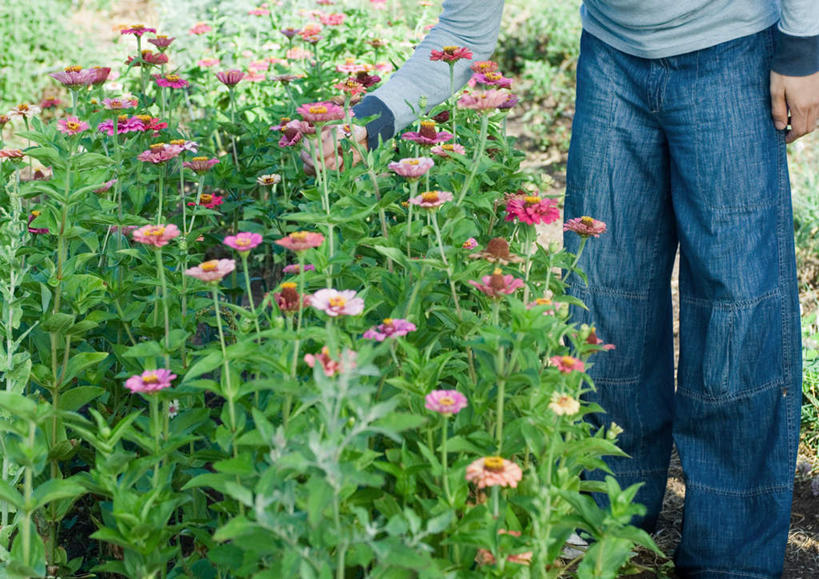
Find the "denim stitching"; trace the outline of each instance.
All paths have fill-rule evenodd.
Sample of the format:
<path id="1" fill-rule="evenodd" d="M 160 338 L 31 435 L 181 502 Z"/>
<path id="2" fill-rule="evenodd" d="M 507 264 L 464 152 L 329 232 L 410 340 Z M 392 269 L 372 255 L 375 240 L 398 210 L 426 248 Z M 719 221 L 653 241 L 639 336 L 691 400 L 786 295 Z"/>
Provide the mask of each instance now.
<path id="1" fill-rule="evenodd" d="M 769 485 L 761 487 L 756 487 L 752 489 L 742 490 L 722 489 L 691 482 L 689 479 L 686 479 L 686 489 L 694 489 L 717 495 L 737 497 L 754 497 L 792 491 L 792 485 L 786 484 Z"/>
<path id="2" fill-rule="evenodd" d="M 639 375 L 633 376 L 635 377 L 607 379 L 609 378 L 598 378 L 594 380 L 594 383 L 598 385 L 623 386 L 628 385 L 639 383 L 640 379 Z"/>
<path id="3" fill-rule="evenodd" d="M 678 387 L 677 394 L 705 403 L 712 404 L 718 404 L 745 399 L 765 391 L 780 387 L 786 382 L 781 378 L 777 378 L 768 382 L 750 389 L 745 389 L 737 393 L 730 393 L 720 396 L 707 396 L 684 387 Z"/>
<path id="4" fill-rule="evenodd" d="M 718 309 L 725 311 L 731 311 L 756 305 L 768 299 L 775 297 L 781 297 L 781 289 L 778 287 L 755 298 L 748 298 L 736 300 L 722 299 L 711 300 L 707 299 L 680 295 L 680 301 L 688 304 Z"/>
<path id="5" fill-rule="evenodd" d="M 705 568 L 701 570 L 686 572 L 686 576 L 693 576 L 713 573 L 717 573 L 729 576 L 730 577 L 734 576 L 739 577 L 746 577 L 758 579 L 769 579 L 769 575 L 761 575 L 754 573 L 748 573 L 740 571 L 735 571 L 720 569 Z"/>
<path id="6" fill-rule="evenodd" d="M 596 284 L 584 286 L 572 282 L 568 284 L 570 288 L 584 292 L 601 294 L 640 300 L 648 300 L 650 296 L 650 291 L 638 292 L 630 291 Z"/>

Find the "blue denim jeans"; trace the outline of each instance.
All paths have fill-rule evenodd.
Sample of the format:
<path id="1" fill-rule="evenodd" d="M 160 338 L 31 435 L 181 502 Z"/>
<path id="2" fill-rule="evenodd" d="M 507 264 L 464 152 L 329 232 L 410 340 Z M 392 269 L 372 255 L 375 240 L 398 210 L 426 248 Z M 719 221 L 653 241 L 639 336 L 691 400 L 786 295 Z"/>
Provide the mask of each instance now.
<path id="1" fill-rule="evenodd" d="M 619 443 L 630 456 L 606 461 L 621 484 L 644 483 L 636 499 L 648 508 L 641 525 L 651 531 L 661 509 L 673 439 L 681 458 L 686 485 L 682 539 L 674 559 L 682 577 L 778 577 L 782 571 L 789 522 L 800 416 L 801 390 L 800 326 L 790 193 L 783 131 L 776 131 L 770 113 L 769 75 L 774 41 L 772 29 L 702 50 L 670 58 L 644 59 L 624 54 L 585 32 L 581 41 L 576 108 L 568 166 L 565 219 L 588 215 L 607 222 L 608 232 L 589 242 L 579 264 L 588 275 L 588 284 L 573 275 L 569 291 L 589 307 L 572 309 L 573 322 L 595 325 L 599 338 L 617 349 L 595 354 L 589 371 L 597 390 L 587 396 L 607 411 L 589 418 L 600 427 L 615 422 L 624 429 Z M 676 389 L 670 281 L 676 249 L 680 248 L 680 352 Z M 564 243 L 569 251 L 578 251 L 579 236 L 567 232 Z M 606 474 L 596 470 L 589 478 L 602 478 Z"/>

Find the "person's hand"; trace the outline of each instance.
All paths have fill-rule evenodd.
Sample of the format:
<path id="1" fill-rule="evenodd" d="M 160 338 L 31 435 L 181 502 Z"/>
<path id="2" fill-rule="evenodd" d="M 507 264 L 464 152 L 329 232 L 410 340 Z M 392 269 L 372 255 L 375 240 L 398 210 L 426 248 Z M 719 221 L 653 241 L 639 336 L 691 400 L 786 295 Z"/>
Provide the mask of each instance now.
<path id="1" fill-rule="evenodd" d="M 346 138 L 355 140 L 360 146 L 362 151 L 367 151 L 367 131 L 365 127 L 353 125 L 351 134 L 348 130 L 348 125 L 331 125 L 322 127 L 321 136 L 321 151 L 312 151 L 316 146 L 316 136 L 306 135 L 303 142 L 303 148 L 300 154 L 304 167 L 304 171 L 309 175 L 315 175 L 314 154 L 320 165 L 323 155 L 327 170 L 344 169 L 344 163 L 343 159 L 344 153 L 342 140 Z M 354 165 L 361 161 L 361 155 L 357 147 L 352 147 L 352 164 Z M 335 141 L 337 145 L 336 155 L 333 154 L 334 144 L 333 133 L 335 133 Z"/>
<path id="2" fill-rule="evenodd" d="M 790 110 L 790 120 L 791 130 L 787 133 L 786 142 L 790 143 L 814 130 L 819 116 L 819 72 L 806 76 L 799 77 L 782 75 L 771 71 L 770 84 L 772 103 L 772 114 L 775 125 L 778 130 L 784 130 L 788 124 L 788 114 Z"/>

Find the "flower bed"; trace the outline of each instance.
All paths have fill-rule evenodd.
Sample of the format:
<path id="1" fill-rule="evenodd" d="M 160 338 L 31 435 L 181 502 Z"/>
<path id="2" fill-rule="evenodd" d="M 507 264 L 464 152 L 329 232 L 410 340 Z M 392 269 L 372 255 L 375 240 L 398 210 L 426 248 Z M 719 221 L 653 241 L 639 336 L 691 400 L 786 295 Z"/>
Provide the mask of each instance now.
<path id="1" fill-rule="evenodd" d="M 471 574 L 615 577 L 636 544 L 654 548 L 649 536 L 628 524 L 643 508 L 631 502 L 637 489 L 581 479 L 582 470 L 601 468 L 604 455 L 618 454 L 615 429 L 593 432 L 582 416 L 602 410 L 579 400 L 593 386 L 583 370 L 607 349 L 592 329 L 568 323 L 569 307 L 581 306 L 564 293 L 566 276 L 578 275 L 577 256 L 535 245 L 535 226 L 560 219 L 556 202 L 536 192 L 518 170 L 521 156 L 504 136 L 504 117 L 516 99 L 492 63 L 473 63 L 476 84 L 423 116 L 417 128 L 373 151 L 362 150 L 350 104 L 389 73 L 390 42 L 413 33 L 373 1 L 365 8 L 326 6 L 297 15 L 285 7 L 254 9 L 255 48 L 247 54 L 234 52 L 214 21 L 198 24 L 188 32 L 208 45 L 189 69 L 175 66 L 174 39 L 140 24 L 121 30 L 132 48 L 117 83 L 108 82 L 109 69 L 71 66 L 53 76 L 71 96 L 72 105 L 57 121 L 43 121 L 34 106 L 10 111 L 24 147 L 2 149 L 0 192 L 3 356 L 0 558 L 13 576 L 101 572 L 132 576 L 465 576 Z M 585 241 L 605 233 L 605 225 L 589 217 L 565 225 Z M 434 56 L 443 68 L 472 55 L 462 47 L 443 47 Z M 593 541 L 580 555 L 567 556 L 563 545 L 575 531 Z M 318 154 L 318 137 L 327 132 L 337 140 L 325 157 Z M 430 16 L 425 9 L 402 20 L 421 29 Z M 608 494 L 612 507 L 599 509 L 590 493 Z M 301 151 L 316 169 L 314 177 L 302 172 Z M 360 31 L 384 32 L 363 42 Z"/>

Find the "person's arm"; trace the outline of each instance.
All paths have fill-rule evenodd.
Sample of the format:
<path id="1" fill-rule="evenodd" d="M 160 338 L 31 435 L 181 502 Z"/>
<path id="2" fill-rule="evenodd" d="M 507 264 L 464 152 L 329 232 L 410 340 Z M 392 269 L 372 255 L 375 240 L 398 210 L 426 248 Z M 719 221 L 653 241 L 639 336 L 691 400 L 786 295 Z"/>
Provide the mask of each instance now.
<path id="1" fill-rule="evenodd" d="M 428 110 L 450 97 L 449 64 L 442 62 L 429 60 L 430 52 L 446 46 L 462 46 L 470 49 L 474 55 L 472 60 L 461 60 L 455 64 L 455 90 L 460 89 L 471 77 L 470 64 L 475 61 L 488 59 L 494 51 L 498 37 L 504 0 L 444 0 L 439 21 L 417 47 L 413 54 L 400 69 L 393 74 L 385 84 L 368 95 L 353 109 L 356 117 L 362 118 L 378 114 L 378 118 L 367 124 L 367 138 L 369 148 L 373 149 L 379 144 L 379 137 L 384 140 L 391 138 L 396 132 L 411 123 L 421 111 L 413 112 L 411 106 L 417 109 L 419 98 L 426 96 Z"/>
<path id="2" fill-rule="evenodd" d="M 813 131 L 819 117 L 819 0 L 782 0 L 781 19 L 776 31 L 776 47 L 771 76 L 772 113 L 776 127 L 780 130 L 785 129 L 788 123 L 788 110 L 791 114 L 791 129 L 787 136 L 787 141 L 792 142 L 800 137 Z"/>

